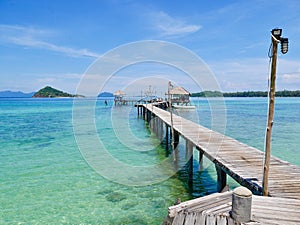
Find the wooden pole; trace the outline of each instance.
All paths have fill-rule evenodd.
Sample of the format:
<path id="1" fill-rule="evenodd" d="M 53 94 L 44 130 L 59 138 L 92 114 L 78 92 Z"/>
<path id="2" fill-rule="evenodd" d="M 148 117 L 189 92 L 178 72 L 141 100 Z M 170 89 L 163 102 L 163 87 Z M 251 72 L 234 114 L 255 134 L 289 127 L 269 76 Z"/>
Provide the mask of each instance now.
<path id="1" fill-rule="evenodd" d="M 272 44 L 273 48 L 272 53 L 271 77 L 270 81 L 269 98 L 269 105 L 268 118 L 266 131 L 265 144 L 265 157 L 264 164 L 263 185 L 263 194 L 264 196 L 268 196 L 268 178 L 270 161 L 271 149 L 271 141 L 272 129 L 274 117 L 275 94 L 276 69 L 277 59 L 278 40 L 276 40 L 272 35 Z"/>
<path id="2" fill-rule="evenodd" d="M 186 139 L 186 148 L 188 164 L 187 166 L 188 170 L 188 183 L 190 187 L 193 187 L 193 145 L 190 141 Z"/>
<path id="3" fill-rule="evenodd" d="M 175 142 L 174 138 L 175 140 L 174 135 L 173 120 L 172 105 L 172 103 L 170 95 L 171 81 L 169 81 L 168 86 L 168 102 L 170 110 L 171 127 L 171 131 L 172 143 L 171 142 L 172 146 L 172 150 L 175 151 L 175 147 L 174 140 Z M 178 160 L 177 159 L 174 153 L 174 161 Z"/>
<path id="4" fill-rule="evenodd" d="M 217 174 L 217 191 L 220 192 L 223 190 L 226 185 L 227 181 L 227 176 L 226 174 L 219 165 L 215 164 L 215 166 Z"/>
<path id="5" fill-rule="evenodd" d="M 165 123 L 166 135 L 165 134 L 166 138 L 165 137 L 166 140 L 166 149 L 169 150 L 169 128 L 167 124 L 168 123 Z"/>
<path id="6" fill-rule="evenodd" d="M 164 136 L 164 130 L 163 126 L 163 122 L 160 118 L 160 141 L 162 141 Z"/>
<path id="7" fill-rule="evenodd" d="M 203 169 L 203 152 L 199 150 L 199 171 L 202 171 Z"/>

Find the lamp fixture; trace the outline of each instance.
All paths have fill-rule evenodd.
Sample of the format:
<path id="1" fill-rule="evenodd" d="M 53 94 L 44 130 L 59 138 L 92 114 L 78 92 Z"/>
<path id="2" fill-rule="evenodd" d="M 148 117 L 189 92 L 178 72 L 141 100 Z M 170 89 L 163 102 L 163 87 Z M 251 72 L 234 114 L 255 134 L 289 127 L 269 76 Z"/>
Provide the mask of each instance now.
<path id="1" fill-rule="evenodd" d="M 271 31 L 273 36 L 277 39 L 279 40 L 282 34 L 282 29 L 276 28 Z"/>
<path id="2" fill-rule="evenodd" d="M 281 43 L 281 50 L 282 54 L 286 54 L 288 51 L 288 38 L 282 38 L 280 39 Z"/>

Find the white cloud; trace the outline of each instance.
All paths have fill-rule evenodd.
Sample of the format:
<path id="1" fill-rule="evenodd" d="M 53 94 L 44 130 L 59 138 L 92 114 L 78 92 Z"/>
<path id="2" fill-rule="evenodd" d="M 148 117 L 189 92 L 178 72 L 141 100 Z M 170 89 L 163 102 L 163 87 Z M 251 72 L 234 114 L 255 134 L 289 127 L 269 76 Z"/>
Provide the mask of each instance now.
<path id="1" fill-rule="evenodd" d="M 43 40 L 42 39 L 50 36 L 54 34 L 55 32 L 49 30 L 37 29 L 30 27 L 25 27 L 14 25 L 6 25 L 0 24 L 0 40 L 5 41 L 3 42 L 11 43 L 22 46 L 43 49 L 48 50 L 65 54 L 74 57 L 80 57 L 84 56 L 91 57 L 96 57 L 94 58 L 100 57 L 100 54 L 92 52 L 86 49 L 76 49 L 69 47 L 57 45 Z"/>
<path id="2" fill-rule="evenodd" d="M 162 11 L 153 13 L 155 12 L 150 13 L 151 21 L 152 19 L 152 24 L 157 31 L 160 32 L 160 36 L 165 37 L 173 37 L 184 36 L 198 31 L 202 28 L 201 27 L 200 25 L 188 24 L 182 19 L 172 17 L 166 13 Z"/>
<path id="3" fill-rule="evenodd" d="M 260 90 L 266 90 L 268 85 L 268 59 L 259 58 L 257 59 L 239 59 L 215 62 L 209 64 L 211 67 L 221 87 L 222 91 L 226 92 L 231 91 L 237 91 Z"/>
<path id="4" fill-rule="evenodd" d="M 270 74 L 269 65 L 269 58 L 249 58 L 247 59 L 239 59 L 216 62 L 208 63 L 215 75 L 223 91 L 236 91 L 259 90 L 268 90 L 268 78 Z M 300 85 L 300 63 L 297 61 L 281 59 L 279 58 L 277 67 L 276 86 L 276 90 L 283 90 L 285 89 L 290 90 L 299 89 Z"/>
<path id="5" fill-rule="evenodd" d="M 17 91 L 30 92 L 37 91 L 41 88 L 47 86 L 51 86 L 58 89 L 71 93 L 76 93 L 76 88 L 83 74 L 77 73 L 59 73 L 55 74 L 45 73 L 26 73 L 22 76 L 12 76 L 10 80 L 0 84 L 0 90 L 13 90 Z"/>
<path id="6" fill-rule="evenodd" d="M 300 84 L 300 71 L 299 73 L 289 74 L 284 74 L 283 73 L 282 78 L 285 83 L 296 83 Z"/>

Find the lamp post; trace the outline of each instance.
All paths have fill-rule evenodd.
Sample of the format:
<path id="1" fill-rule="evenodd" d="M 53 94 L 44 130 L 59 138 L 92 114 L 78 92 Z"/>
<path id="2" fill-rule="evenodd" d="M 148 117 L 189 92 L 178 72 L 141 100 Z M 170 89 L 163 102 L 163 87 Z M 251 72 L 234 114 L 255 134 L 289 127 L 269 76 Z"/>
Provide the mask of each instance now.
<path id="1" fill-rule="evenodd" d="M 175 145 L 174 140 L 175 142 L 174 138 L 175 139 L 173 123 L 173 118 L 172 105 L 172 101 L 171 94 L 170 92 L 173 86 L 171 83 L 171 81 L 169 81 L 168 84 L 168 103 L 170 111 L 171 128 L 171 135 L 172 141 L 171 145 L 172 147 L 172 151 L 174 151 L 174 161 L 176 161 L 177 160 L 175 152 L 176 151 L 175 149 Z"/>
<path id="2" fill-rule="evenodd" d="M 272 56 L 271 75 L 269 93 L 269 105 L 268 118 L 266 131 L 265 144 L 265 158 L 264 163 L 263 184 L 263 195 L 266 196 L 268 195 L 268 177 L 270 161 L 271 149 L 271 138 L 274 115 L 275 95 L 276 68 L 277 60 L 278 43 L 281 43 L 281 50 L 282 54 L 283 54 L 287 53 L 288 49 L 288 38 L 283 38 L 281 37 L 282 31 L 282 29 L 274 29 L 271 31 L 272 41 Z"/>

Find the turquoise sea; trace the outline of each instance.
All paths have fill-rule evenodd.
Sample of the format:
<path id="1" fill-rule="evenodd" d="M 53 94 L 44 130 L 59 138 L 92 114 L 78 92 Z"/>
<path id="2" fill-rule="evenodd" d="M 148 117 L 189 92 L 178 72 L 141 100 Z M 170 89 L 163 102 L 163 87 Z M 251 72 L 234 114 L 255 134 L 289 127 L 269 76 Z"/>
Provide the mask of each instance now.
<path id="1" fill-rule="evenodd" d="M 196 160 L 194 166 L 194 183 L 193 188 L 189 188 L 187 182 L 187 176 L 184 165 L 185 160 L 180 161 L 180 170 L 170 178 L 154 184 L 143 186 L 129 186 L 106 179 L 94 170 L 84 159 L 77 145 L 73 130 L 72 115 L 73 99 L 8 99 L 2 98 L 0 102 L 0 224 L 161 224 L 167 214 L 167 207 L 173 204 L 179 196 L 182 201 L 216 192 L 216 175 L 213 166 L 206 160 L 205 170 L 199 171 Z M 143 119 L 138 117 L 135 107 L 127 106 L 128 111 L 121 107 L 113 107 L 113 101 L 109 98 L 107 107 L 102 99 L 98 99 L 95 109 L 95 123 L 97 132 L 112 156 L 118 160 L 133 165 L 152 165 L 166 158 L 165 143 L 161 143 L 150 130 L 148 125 Z M 265 130 L 267 115 L 267 98 L 226 98 L 226 127 L 222 132 L 240 141 L 263 150 Z M 299 148 L 300 144 L 300 98 L 277 98 L 276 102 L 272 141 L 272 154 L 282 159 L 300 166 Z M 132 134 L 136 136 L 141 144 L 137 146 L 141 151 L 133 150 L 117 138 L 114 126 L 119 126 L 115 118 L 126 120 Z M 203 126 L 212 127 L 211 103 L 218 100 L 195 99 L 194 103 L 198 106 L 196 113 L 199 121 Z M 188 118 L 193 117 L 195 113 L 180 112 Z M 180 146 L 182 152 L 179 154 L 183 157 L 184 144 L 182 140 Z M 234 181 L 229 180 L 231 187 L 237 186 Z"/>

